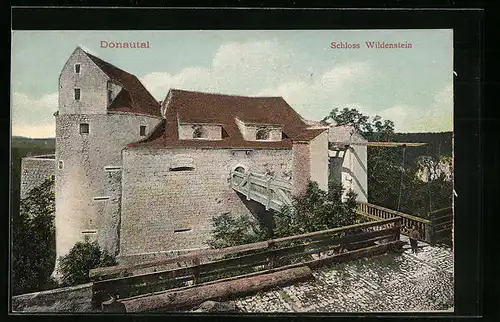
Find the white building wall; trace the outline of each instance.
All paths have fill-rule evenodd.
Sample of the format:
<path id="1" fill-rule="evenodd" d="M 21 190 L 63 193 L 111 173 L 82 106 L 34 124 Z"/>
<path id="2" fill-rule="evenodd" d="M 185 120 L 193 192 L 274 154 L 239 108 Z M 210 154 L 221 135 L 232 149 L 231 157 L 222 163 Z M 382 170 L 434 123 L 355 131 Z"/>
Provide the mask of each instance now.
<path id="1" fill-rule="evenodd" d="M 344 195 L 351 189 L 357 194 L 357 200 L 361 202 L 367 202 L 368 198 L 368 183 L 367 178 L 368 174 L 367 161 L 367 145 L 357 145 L 353 144 L 346 148 L 340 145 L 340 151 L 330 152 L 330 176 L 334 178 L 339 178 L 345 190 Z M 356 142 L 365 143 L 368 141 L 357 134 L 352 126 L 331 126 L 328 132 L 328 140 L 331 142 Z"/>
<path id="2" fill-rule="evenodd" d="M 121 150 L 129 143 L 140 140 L 140 126 L 145 124 L 148 134 L 162 120 L 158 117 L 120 113 L 98 115 L 96 114 L 81 115 L 77 114 L 64 114 L 56 117 L 56 231 L 56 251 L 58 257 L 66 254 L 75 243 L 83 239 L 86 235 L 98 241 L 101 247 L 114 254 L 118 251 L 121 187 Z M 79 132 L 80 123 L 89 123 L 89 134 L 83 134 Z"/>
<path id="3" fill-rule="evenodd" d="M 67 61 L 64 66 L 59 77 L 59 105 L 58 114 L 105 114 L 108 103 L 107 93 L 108 85 L 108 78 L 86 54 L 79 46 L 72 54 Z M 80 100 L 75 102 L 74 95 L 74 88 L 80 88 Z M 75 64 L 80 64 L 80 74 L 75 73 Z"/>
<path id="4" fill-rule="evenodd" d="M 310 156 L 311 175 L 310 180 L 318 183 L 319 188 L 325 191 L 328 191 L 328 167 L 329 163 L 328 146 L 328 133 L 325 129 L 325 131 L 309 142 L 310 147 L 310 151 L 311 157 Z"/>

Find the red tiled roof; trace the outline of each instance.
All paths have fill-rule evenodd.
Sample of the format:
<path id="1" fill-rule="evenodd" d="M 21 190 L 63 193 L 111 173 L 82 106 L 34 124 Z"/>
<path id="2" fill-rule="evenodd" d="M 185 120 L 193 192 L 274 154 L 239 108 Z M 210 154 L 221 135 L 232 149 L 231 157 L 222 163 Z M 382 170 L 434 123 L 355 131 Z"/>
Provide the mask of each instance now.
<path id="1" fill-rule="evenodd" d="M 122 87 L 122 89 L 113 101 L 108 108 L 108 111 L 113 111 L 130 112 L 142 114 L 146 114 L 156 116 L 161 116 L 160 107 L 159 103 L 156 100 L 147 90 L 137 78 L 137 77 L 109 63 L 104 61 L 99 58 L 88 53 L 86 53 L 89 58 L 112 80 Z"/>
<path id="2" fill-rule="evenodd" d="M 139 145 L 161 146 L 168 147 L 203 147 L 226 148 L 283 148 L 288 149 L 292 147 L 292 141 L 298 140 L 305 141 L 310 141 L 326 129 L 308 129 L 308 125 L 304 122 L 300 115 L 280 97 L 251 97 L 206 93 L 171 89 L 167 97 L 166 120 L 147 138 L 137 143 Z M 245 141 L 236 123 L 236 118 L 245 123 L 268 124 L 277 124 L 282 125 L 282 131 L 286 137 L 281 141 Z M 222 125 L 226 135 L 220 140 L 179 140 L 178 129 L 178 123 L 210 123 Z"/>

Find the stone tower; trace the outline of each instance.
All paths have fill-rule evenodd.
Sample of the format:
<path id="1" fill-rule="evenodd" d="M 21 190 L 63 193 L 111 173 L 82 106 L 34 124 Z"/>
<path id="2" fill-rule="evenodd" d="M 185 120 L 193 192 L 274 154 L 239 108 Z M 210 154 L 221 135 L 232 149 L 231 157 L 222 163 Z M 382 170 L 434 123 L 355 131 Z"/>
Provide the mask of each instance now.
<path id="1" fill-rule="evenodd" d="M 145 138 L 161 121 L 160 105 L 144 87 L 136 77 L 92 55 L 77 47 L 64 65 L 59 78 L 59 103 L 58 110 L 55 114 L 56 120 L 56 247 L 57 257 L 65 255 L 75 243 L 88 236 L 113 255 L 118 253 L 120 226 L 122 149 L 128 144 Z"/>

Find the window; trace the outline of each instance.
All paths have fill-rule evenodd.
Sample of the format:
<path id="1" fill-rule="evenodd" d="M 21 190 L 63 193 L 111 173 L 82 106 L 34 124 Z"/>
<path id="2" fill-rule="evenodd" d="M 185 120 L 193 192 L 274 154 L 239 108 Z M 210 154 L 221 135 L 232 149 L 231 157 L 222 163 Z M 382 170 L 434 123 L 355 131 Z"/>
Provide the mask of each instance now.
<path id="1" fill-rule="evenodd" d="M 145 136 L 146 134 L 146 126 L 140 126 L 140 136 Z"/>
<path id="2" fill-rule="evenodd" d="M 200 125 L 193 125 L 193 138 L 202 138 L 204 133 L 203 127 Z"/>
<path id="3" fill-rule="evenodd" d="M 112 101 L 112 96 L 113 92 L 110 88 L 108 91 L 108 103 L 109 105 Z"/>
<path id="4" fill-rule="evenodd" d="M 79 101 L 81 97 L 81 90 L 79 88 L 75 88 L 74 91 L 74 99 L 77 101 Z"/>
<path id="5" fill-rule="evenodd" d="M 75 64 L 75 72 L 76 74 L 80 74 L 80 64 Z"/>
<path id="6" fill-rule="evenodd" d="M 64 164 L 62 160 L 59 160 L 58 165 L 58 169 L 61 170 L 63 169 Z"/>
<path id="7" fill-rule="evenodd" d="M 87 123 L 81 123 L 80 126 L 80 134 L 88 134 L 89 132 L 89 124 Z"/>
<path id="8" fill-rule="evenodd" d="M 268 140 L 269 138 L 269 130 L 263 126 L 256 131 L 256 140 Z"/>
<path id="9" fill-rule="evenodd" d="M 190 228 L 182 228 L 180 229 L 175 229 L 174 232 L 175 233 L 187 232 L 193 230 Z"/>
<path id="10" fill-rule="evenodd" d="M 188 166 L 181 166 L 177 167 L 172 167 L 168 169 L 171 171 L 193 171 L 194 169 L 194 167 Z"/>

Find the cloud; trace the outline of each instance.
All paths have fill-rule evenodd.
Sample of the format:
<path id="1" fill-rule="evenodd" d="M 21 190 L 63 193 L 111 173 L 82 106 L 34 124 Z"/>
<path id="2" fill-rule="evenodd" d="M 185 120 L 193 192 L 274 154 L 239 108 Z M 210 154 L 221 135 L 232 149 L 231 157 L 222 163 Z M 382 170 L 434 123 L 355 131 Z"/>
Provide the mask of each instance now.
<path id="1" fill-rule="evenodd" d="M 371 71 L 371 67 L 368 63 L 362 62 L 352 62 L 343 64 L 336 64 L 318 77 L 313 79 L 310 74 L 297 81 L 286 82 L 274 88 L 261 90 L 257 95 L 281 96 L 304 117 L 309 119 L 318 120 L 322 118 L 330 112 L 334 107 L 342 107 L 357 108 L 366 111 L 353 98 L 357 87 L 369 78 L 367 77 Z"/>
<path id="2" fill-rule="evenodd" d="M 192 67 L 186 68 L 175 74 L 164 72 L 156 72 L 148 74 L 140 78 L 145 87 L 158 99 L 163 99 L 169 88 L 179 88 L 190 90 L 243 95 L 249 95 L 264 88 L 276 86 L 293 77 L 292 69 L 294 53 L 288 49 L 274 41 L 253 41 L 255 42 L 238 43 L 234 42 L 221 45 L 215 53 L 209 67 Z"/>
<path id="3" fill-rule="evenodd" d="M 424 106 L 395 105 L 378 113 L 382 118 L 392 120 L 395 124 L 395 130 L 398 132 L 438 132 L 449 131 L 453 129 L 453 88 L 451 84 L 439 90 L 435 93 L 433 102 L 430 107 Z"/>
<path id="4" fill-rule="evenodd" d="M 13 93 L 11 102 L 12 110 L 12 121 L 15 123 L 21 123 L 33 125 L 43 123 L 48 123 L 53 121 L 53 114 L 58 110 L 58 92 L 55 93 L 47 94 L 35 99 L 31 99 L 26 95 L 22 93 Z"/>

